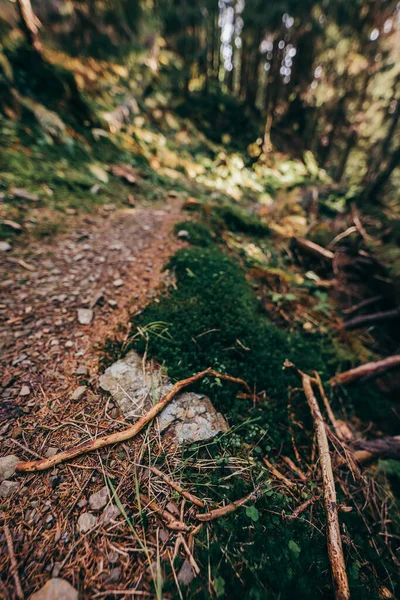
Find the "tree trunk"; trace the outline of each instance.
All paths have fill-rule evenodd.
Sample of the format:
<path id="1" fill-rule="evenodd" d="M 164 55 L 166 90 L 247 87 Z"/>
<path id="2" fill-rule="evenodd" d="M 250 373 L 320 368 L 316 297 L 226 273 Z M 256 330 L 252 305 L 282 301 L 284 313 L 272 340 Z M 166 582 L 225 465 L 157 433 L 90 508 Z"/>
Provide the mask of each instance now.
<path id="1" fill-rule="evenodd" d="M 377 198 L 381 193 L 384 187 L 389 180 L 392 173 L 400 164 L 400 145 L 393 152 L 390 160 L 381 172 L 377 174 L 375 180 L 362 196 L 365 201 L 371 201 Z"/>

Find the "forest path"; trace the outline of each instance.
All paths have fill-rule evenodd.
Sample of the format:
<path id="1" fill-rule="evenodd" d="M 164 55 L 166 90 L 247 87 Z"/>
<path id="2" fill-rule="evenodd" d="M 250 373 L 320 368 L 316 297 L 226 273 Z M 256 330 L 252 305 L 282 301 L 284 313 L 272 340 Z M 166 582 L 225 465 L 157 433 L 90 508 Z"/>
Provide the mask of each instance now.
<path id="1" fill-rule="evenodd" d="M 5 423 L 0 432 L 7 438 L 7 419 L 39 409 L 43 410 L 46 403 L 58 398 L 66 399 L 83 378 L 89 382 L 97 376 L 99 353 L 95 348 L 115 333 L 118 323 L 127 324 L 131 313 L 144 306 L 163 280 L 161 270 L 168 257 L 182 244 L 172 234 L 172 227 L 180 218 L 180 202 L 176 200 L 162 207 L 139 208 L 102 213 L 81 218 L 69 233 L 55 238 L 51 244 L 37 241 L 16 248 L 4 255 L 0 269 L 0 362 L 0 423 Z M 91 322 L 85 325 L 78 321 L 78 309 L 93 310 Z"/>

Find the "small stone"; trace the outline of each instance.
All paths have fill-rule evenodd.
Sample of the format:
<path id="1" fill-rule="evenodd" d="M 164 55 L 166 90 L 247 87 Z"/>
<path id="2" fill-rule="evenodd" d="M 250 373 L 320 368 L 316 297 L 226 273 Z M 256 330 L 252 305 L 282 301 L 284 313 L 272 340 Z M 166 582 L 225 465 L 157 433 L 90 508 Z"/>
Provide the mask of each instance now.
<path id="1" fill-rule="evenodd" d="M 179 238 L 186 239 L 190 237 L 190 235 L 188 231 L 186 230 L 181 230 L 177 233 L 177 237 Z"/>
<path id="2" fill-rule="evenodd" d="M 23 385 L 20 391 L 20 396 L 28 396 L 30 393 L 30 389 L 27 385 Z"/>
<path id="3" fill-rule="evenodd" d="M 104 211 L 110 212 L 115 210 L 116 209 L 116 205 L 114 204 L 105 204 L 103 207 Z"/>
<path id="4" fill-rule="evenodd" d="M 88 368 L 84 365 L 79 365 L 75 372 L 76 375 L 79 375 L 84 376 L 88 374 Z"/>
<path id="5" fill-rule="evenodd" d="M 87 512 L 82 514 L 81 514 L 77 522 L 78 528 L 81 533 L 85 533 L 91 529 L 96 525 L 97 521 L 96 517 L 92 514 Z"/>
<path id="6" fill-rule="evenodd" d="M 78 506 L 81 508 L 84 508 L 86 505 L 87 507 L 88 501 L 84 498 L 83 498 L 78 502 Z"/>
<path id="7" fill-rule="evenodd" d="M 20 461 L 18 457 L 14 455 L 8 455 L 0 458 L 0 482 L 4 480 L 9 479 L 14 475 L 16 466 Z"/>
<path id="8" fill-rule="evenodd" d="M 30 596 L 30 600 L 78 600 L 78 592 L 70 583 L 63 579 L 59 578 L 52 578 L 37 592 Z"/>
<path id="9" fill-rule="evenodd" d="M 110 582 L 118 582 L 120 578 L 121 574 L 121 570 L 117 567 L 114 567 L 111 571 L 108 580 Z"/>
<path id="10" fill-rule="evenodd" d="M 12 247 L 11 246 L 8 242 L 4 241 L 0 241 L 0 252 L 5 252 L 10 251 Z"/>
<path id="11" fill-rule="evenodd" d="M 19 482 L 7 481 L 9 480 L 4 480 L 0 485 L 0 497 L 6 498 L 10 496 L 17 490 L 19 486 Z"/>
<path id="12" fill-rule="evenodd" d="M 71 397 L 72 400 L 74 401 L 78 401 L 85 395 L 87 388 L 87 386 L 78 386 L 74 391 Z"/>
<path id="13" fill-rule="evenodd" d="M 110 564 L 115 564 L 117 561 L 118 563 L 119 556 L 117 552 L 115 551 L 111 551 L 108 557 L 108 560 Z"/>
<path id="14" fill-rule="evenodd" d="M 192 568 L 188 559 L 185 559 L 179 572 L 177 578 L 179 582 L 181 584 L 186 586 L 190 584 L 194 577 L 194 573 Z"/>
<path id="15" fill-rule="evenodd" d="M 93 318 L 93 311 L 90 309 L 86 309 L 80 308 L 82 309 L 78 309 L 78 319 L 79 323 L 83 325 L 87 325 L 90 324 Z"/>
<path id="16" fill-rule="evenodd" d="M 71 215 L 75 215 L 77 214 L 77 210 L 72 208 L 66 208 L 65 210 L 66 214 Z"/>
<path id="17" fill-rule="evenodd" d="M 51 457 L 56 455 L 59 451 L 59 449 L 55 447 L 50 447 L 46 450 L 45 457 L 47 458 L 51 458 Z"/>
<path id="18" fill-rule="evenodd" d="M 116 308 L 118 305 L 117 301 L 113 300 L 114 299 L 110 299 L 107 301 L 110 307 L 112 308 Z"/>
<path id="19" fill-rule="evenodd" d="M 105 507 L 109 500 L 108 488 L 105 485 L 102 489 L 97 492 L 92 494 L 89 498 L 89 503 L 92 510 L 99 510 Z"/>
<path id="20" fill-rule="evenodd" d="M 113 281 L 113 286 L 116 287 L 121 287 L 123 284 L 123 280 L 121 279 L 117 279 Z"/>
<path id="21" fill-rule="evenodd" d="M 72 347 L 73 346 L 73 342 L 72 341 L 68 341 L 65 343 L 65 347 L 68 348 Z"/>
<path id="22" fill-rule="evenodd" d="M 95 184 L 90 188 L 90 192 L 95 195 L 99 193 L 101 190 L 101 186 L 99 184 Z"/>
<path id="23" fill-rule="evenodd" d="M 16 426 L 11 430 L 10 435 L 11 438 L 15 439 L 19 438 L 22 434 L 23 429 L 19 426 Z"/>
<path id="24" fill-rule="evenodd" d="M 102 521 L 106 524 L 115 520 L 121 513 L 119 508 L 115 505 L 111 504 L 112 505 L 107 506 L 103 512 L 101 518 Z"/>

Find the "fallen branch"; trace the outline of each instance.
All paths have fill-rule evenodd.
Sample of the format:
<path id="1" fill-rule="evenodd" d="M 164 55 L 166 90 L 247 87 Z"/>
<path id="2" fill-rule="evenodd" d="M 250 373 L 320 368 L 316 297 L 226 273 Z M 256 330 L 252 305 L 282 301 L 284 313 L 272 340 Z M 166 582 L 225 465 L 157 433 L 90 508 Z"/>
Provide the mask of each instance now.
<path id="1" fill-rule="evenodd" d="M 167 475 L 157 468 L 153 466 L 147 468 L 152 472 L 158 476 L 166 482 L 169 486 L 198 507 L 203 508 L 205 507 L 205 503 L 201 500 L 189 492 L 185 490 L 178 484 L 169 478 Z"/>
<path id="2" fill-rule="evenodd" d="M 366 242 L 370 241 L 372 238 L 367 233 L 361 222 L 359 215 L 358 210 L 355 203 L 354 202 L 351 206 L 352 219 L 357 230 L 360 234 L 361 236 L 364 240 Z"/>
<path id="3" fill-rule="evenodd" d="M 214 520 L 236 511 L 239 508 L 245 504 L 250 501 L 255 501 L 259 498 L 260 494 L 259 489 L 256 489 L 248 495 L 234 502 L 228 504 L 222 507 L 212 510 L 207 513 L 197 513 L 196 518 L 202 522 Z"/>
<path id="4" fill-rule="evenodd" d="M 190 531 L 191 528 L 185 524 L 181 521 L 177 519 L 167 510 L 162 508 L 153 500 L 151 500 L 144 495 L 140 494 L 140 499 L 145 508 L 150 508 L 153 512 L 157 514 L 169 529 L 177 531 Z"/>
<path id="5" fill-rule="evenodd" d="M 275 477 L 284 483 L 289 487 L 294 487 L 295 483 L 287 478 L 265 457 L 262 458 L 264 459 L 262 459 L 264 463 Z"/>
<path id="6" fill-rule="evenodd" d="M 349 427 L 345 421 L 336 418 L 333 412 L 328 399 L 325 393 L 321 379 L 318 372 L 314 372 L 315 380 L 319 389 L 320 395 L 322 399 L 329 419 L 335 432 L 335 433 L 339 440 L 351 440 L 353 437 L 352 433 Z"/>
<path id="7" fill-rule="evenodd" d="M 352 314 L 366 307 L 376 303 L 382 300 L 384 296 L 380 295 L 376 295 L 376 296 L 371 297 L 364 300 L 355 305 L 353 305 L 348 308 L 342 311 L 346 314 Z"/>
<path id="8" fill-rule="evenodd" d="M 331 251 L 311 241 L 301 238 L 293 238 L 293 244 L 301 250 L 318 258 L 328 261 L 332 261 L 334 257 L 334 253 Z"/>
<path id="9" fill-rule="evenodd" d="M 282 459 L 288 466 L 299 478 L 302 482 L 307 483 L 308 480 L 306 476 L 289 457 L 285 456 L 282 456 Z"/>
<path id="10" fill-rule="evenodd" d="M 5 522 L 3 527 L 8 549 L 10 560 L 10 571 L 14 579 L 15 584 L 16 588 L 16 595 L 19 600 L 23 600 L 24 596 L 18 572 L 18 567 L 17 562 L 15 556 L 12 537 L 8 526 Z"/>
<path id="11" fill-rule="evenodd" d="M 176 382 L 170 390 L 159 402 L 152 406 L 148 412 L 136 421 L 134 425 L 118 432 L 86 442 L 59 453 L 51 457 L 35 461 L 22 462 L 17 464 L 16 470 L 20 472 L 26 472 L 46 470 L 75 457 L 82 455 L 107 446 L 131 439 L 138 435 L 173 399 L 181 390 L 206 377 L 211 376 L 241 384 L 251 394 L 252 392 L 247 383 L 240 379 L 208 369 L 201 372 L 186 379 Z"/>
<path id="12" fill-rule="evenodd" d="M 391 458 L 396 460 L 400 460 L 400 436 L 396 436 L 392 437 L 388 436 L 380 439 L 359 441 L 355 442 L 346 449 L 351 452 L 351 457 L 359 463 L 364 463 L 379 458 Z M 336 462 L 337 467 L 346 463 L 346 459 L 343 457 L 339 457 Z"/>
<path id="13" fill-rule="evenodd" d="M 396 319 L 400 318 L 400 308 L 392 309 L 391 310 L 378 312 L 371 314 L 365 315 L 361 315 L 347 321 L 344 321 L 343 325 L 346 330 L 349 330 L 362 327 L 373 324 L 388 320 Z"/>
<path id="14" fill-rule="evenodd" d="M 344 372 L 337 375 L 330 380 L 331 386 L 346 385 L 350 384 L 360 379 L 371 378 L 376 377 L 389 370 L 400 367 L 400 355 L 395 355 L 378 361 L 370 362 L 350 370 Z"/>
<path id="15" fill-rule="evenodd" d="M 317 435 L 319 458 L 321 469 L 325 508 L 327 520 L 327 535 L 328 553 L 331 566 L 335 590 L 335 596 L 336 600 L 346 600 L 350 598 L 350 594 L 344 558 L 341 538 L 336 499 L 336 493 L 331 458 L 324 420 L 321 413 L 318 403 L 313 391 L 312 384 L 313 378 L 297 369 L 292 363 L 286 361 L 284 367 L 293 369 L 301 376 L 304 393 L 306 397 L 314 423 L 315 430 Z"/>

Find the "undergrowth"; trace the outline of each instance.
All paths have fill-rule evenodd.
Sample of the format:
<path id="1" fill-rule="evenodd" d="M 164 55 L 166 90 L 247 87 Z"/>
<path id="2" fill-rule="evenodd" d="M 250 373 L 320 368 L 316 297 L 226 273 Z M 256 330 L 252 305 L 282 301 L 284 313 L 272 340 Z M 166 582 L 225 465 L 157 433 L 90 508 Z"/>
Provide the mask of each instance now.
<path id="1" fill-rule="evenodd" d="M 206 247 L 193 247 L 180 250 L 171 260 L 168 266 L 176 274 L 176 287 L 167 294 L 151 304 L 133 321 L 147 335 L 134 337 L 130 346 L 155 358 L 166 366 L 170 378 L 181 379 L 209 367 L 245 379 L 258 393 L 261 399 L 255 403 L 236 394 L 240 391 L 235 385 L 205 380 L 196 390 L 208 394 L 217 407 L 228 419 L 231 430 L 220 439 L 197 451 L 199 457 L 214 457 L 221 468 L 201 476 L 195 470 L 186 472 L 191 482 L 219 502 L 226 495 L 232 500 L 242 496 L 267 478 L 267 472 L 259 459 L 263 456 L 273 456 L 277 453 L 292 455 L 288 415 L 288 388 L 299 386 L 296 377 L 281 370 L 286 357 L 305 371 L 318 370 L 324 381 L 335 372 L 338 360 L 331 340 L 318 334 L 286 333 L 273 324 L 262 310 L 240 266 L 214 245 Z M 324 528 L 324 516 L 321 507 L 314 509 L 313 520 L 319 527 L 313 528 L 306 519 L 285 520 L 284 515 L 293 511 L 296 504 L 289 495 L 282 494 L 275 489 L 267 489 L 254 509 L 245 509 L 212 525 L 210 536 L 200 535 L 199 556 L 205 570 L 210 563 L 212 594 L 229 598 L 333 598 L 325 537 L 318 528 Z M 376 558 L 365 538 L 365 528 L 357 515 L 350 514 L 341 519 L 349 529 L 354 546 L 345 547 L 353 598 L 377 598 L 377 593 L 368 563 Z M 296 394 L 296 409 L 305 427 L 296 440 L 301 448 L 310 445 L 306 431 L 313 430 L 305 401 L 301 394 Z M 244 478 L 230 478 L 229 455 L 248 460 L 251 476 Z M 201 588 L 196 580 L 186 597 L 209 598 L 209 591 L 205 582 Z M 311 482 L 304 498 L 309 498 L 313 488 Z M 159 324 L 157 328 L 150 327 L 155 321 Z M 361 564 L 358 551 L 365 562 Z"/>

